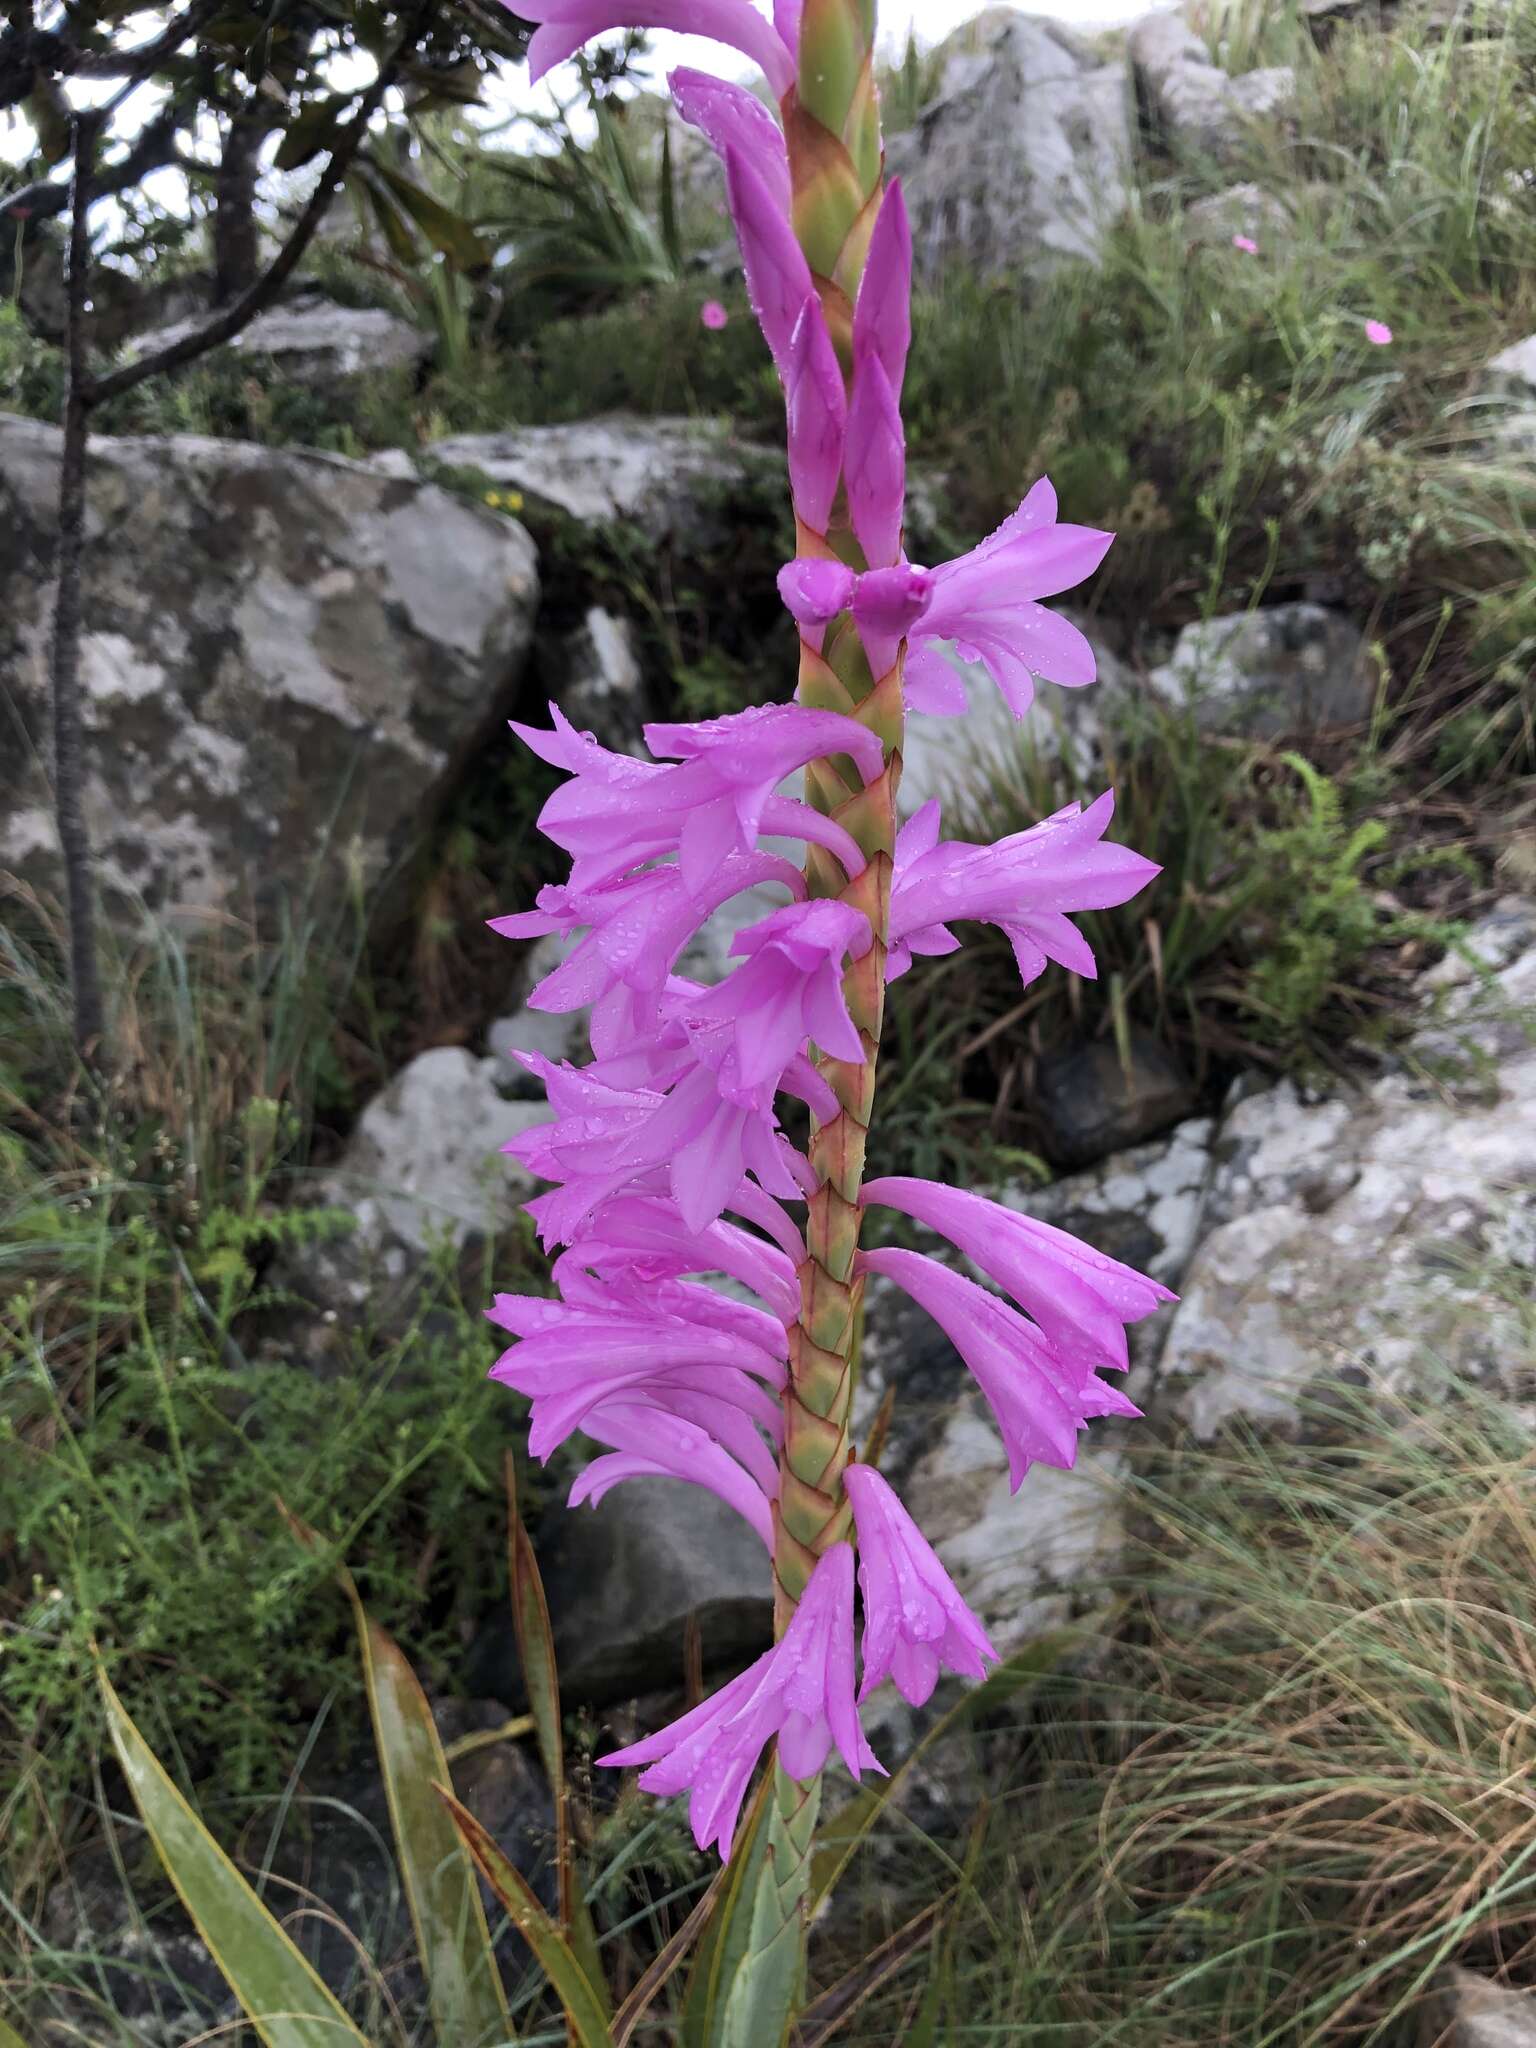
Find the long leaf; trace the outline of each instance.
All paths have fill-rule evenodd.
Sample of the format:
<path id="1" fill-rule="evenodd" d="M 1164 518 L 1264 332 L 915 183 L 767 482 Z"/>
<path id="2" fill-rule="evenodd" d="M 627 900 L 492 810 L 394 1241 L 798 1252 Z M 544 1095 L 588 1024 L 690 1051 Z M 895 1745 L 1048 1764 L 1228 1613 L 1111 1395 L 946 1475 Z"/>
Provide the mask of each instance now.
<path id="1" fill-rule="evenodd" d="M 151 1751 L 105 1675 L 97 1668 L 109 1732 L 133 1797 L 158 1856 L 211 1957 L 267 2048 L 367 2048 L 363 2038 L 320 1978 L 203 1825 Z"/>
<path id="2" fill-rule="evenodd" d="M 824 1823 L 818 1834 L 810 1880 L 810 1904 L 812 1912 L 825 1900 L 885 1809 L 924 1754 L 951 1733 L 999 1705 L 1052 1671 L 1085 1633 L 1087 1624 L 1042 1636 L 1003 1662 L 983 1683 L 972 1688 L 930 1728 L 901 1765 L 877 1787 L 863 1787 Z"/>
<path id="3" fill-rule="evenodd" d="M 523 1878 L 480 1824 L 440 1785 L 438 1795 L 455 1823 L 474 1861 L 534 1955 L 564 2007 L 576 2042 L 583 2048 L 615 2048 L 604 2002 L 562 1933 Z"/>
<path id="4" fill-rule="evenodd" d="M 803 1989 L 805 1908 L 820 1782 L 805 1788 L 784 1777 L 774 1765 L 765 1775 L 743 1837 L 733 1849 L 732 1875 L 696 1964 L 683 2014 L 683 2048 L 781 2048 Z"/>
<path id="5" fill-rule="evenodd" d="M 428 1701 L 409 1663 L 392 1638 L 369 1617 L 350 1572 L 338 1562 L 334 1572 L 354 1611 L 375 1742 L 403 1884 L 438 2040 L 467 2048 L 508 2040 L 512 2028 L 474 1867 L 432 1787 L 451 1780 Z M 278 1503 L 292 1532 L 308 1550 L 325 1553 L 326 1540 Z"/>
<path id="6" fill-rule="evenodd" d="M 14 2031 L 4 2019 L 0 2016 L 0 2048 L 27 2048 L 27 2044 L 23 2041 L 21 2036 Z"/>
<path id="7" fill-rule="evenodd" d="M 395 167 L 377 159 L 371 159 L 373 170 L 431 245 L 459 267 L 474 270 L 487 264 L 490 252 L 471 222 Z"/>
<path id="8" fill-rule="evenodd" d="M 533 1548 L 519 1513 L 514 1460 L 509 1450 L 504 1461 L 508 1519 L 509 1577 L 514 1627 L 526 1689 L 554 1806 L 556 1859 L 561 1926 L 608 2016 L 609 2005 L 595 1930 L 579 1886 L 571 1841 L 569 1784 L 564 1768 L 563 1733 L 556 1659 L 548 1607 Z"/>

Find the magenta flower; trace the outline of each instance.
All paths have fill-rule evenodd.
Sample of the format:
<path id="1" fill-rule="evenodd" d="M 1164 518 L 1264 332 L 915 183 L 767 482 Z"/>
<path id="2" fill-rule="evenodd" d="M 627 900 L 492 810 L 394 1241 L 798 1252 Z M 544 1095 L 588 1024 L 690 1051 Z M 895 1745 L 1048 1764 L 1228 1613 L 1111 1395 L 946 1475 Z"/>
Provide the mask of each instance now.
<path id="1" fill-rule="evenodd" d="M 795 898 L 805 896 L 804 873 L 779 856 L 755 852 L 729 854 L 699 891 L 690 891 L 677 865 L 669 862 L 582 892 L 567 884 L 548 884 L 538 892 L 536 910 L 488 920 L 491 929 L 510 938 L 531 938 L 557 933 L 566 938 L 585 925 L 589 930 L 559 965 L 534 986 L 527 1000 L 531 1007 L 557 1014 L 604 1003 L 618 990 L 621 1002 L 612 1006 L 619 1029 L 652 1028 L 657 1013 L 653 1003 L 636 1009 L 621 999 L 626 993 L 658 996 L 674 964 L 703 919 L 742 891 L 769 881 L 783 884 Z M 594 1041 L 609 1038 L 607 1013 L 594 1017 Z"/>
<path id="2" fill-rule="evenodd" d="M 762 69 L 776 97 L 781 98 L 795 81 L 795 52 L 747 0 L 518 0 L 517 12 L 540 25 L 528 46 L 529 82 L 534 83 L 591 39 L 618 28 L 654 28 L 701 36 L 740 50 Z"/>
<path id="3" fill-rule="evenodd" d="M 825 533 L 842 470 L 847 412 L 843 377 L 817 296 L 813 292 L 804 302 L 792 332 L 785 376 L 788 466 L 795 510 L 802 523 L 816 533 Z"/>
<path id="4" fill-rule="evenodd" d="M 981 1196 L 917 1178 L 889 1177 L 865 1183 L 863 1201 L 897 1210 L 944 1236 L 1010 1294 L 1036 1322 L 1056 1356 L 1072 1371 L 1125 1370 L 1129 1364 L 1125 1328 L 1177 1298 L 1158 1282 L 1095 1251 L 1064 1232 Z"/>
<path id="5" fill-rule="evenodd" d="M 1113 814 L 1113 794 L 1107 791 L 1085 810 L 1074 804 L 1036 826 L 987 846 L 938 841 L 939 805 L 931 799 L 901 828 L 896 841 L 887 978 L 894 979 L 907 970 L 913 954 L 942 955 L 959 949 L 947 920 L 975 920 L 996 925 L 1009 937 L 1026 986 L 1053 960 L 1090 979 L 1097 975 L 1092 951 L 1065 913 L 1113 907 L 1128 900 L 1161 871 L 1155 863 L 1103 837 Z"/>
<path id="6" fill-rule="evenodd" d="M 1232 246 L 1239 250 L 1252 255 L 1257 255 L 1259 251 L 1257 242 L 1252 238 L 1242 234 L 1233 234 L 1232 239 Z"/>
<path id="7" fill-rule="evenodd" d="M 934 1260 L 901 1249 L 881 1249 L 859 1255 L 860 1269 L 888 1276 L 943 1328 L 975 1377 L 999 1425 L 1007 1454 L 1012 1488 L 1016 1491 L 1034 1462 L 1068 1469 L 1075 1463 L 1078 1433 L 1091 1417 L 1113 1414 L 1133 1416 L 1141 1413 L 1120 1391 L 1064 1360 L 1034 1324 L 986 1290 Z"/>
<path id="8" fill-rule="evenodd" d="M 910 1704 L 922 1706 L 932 1694 L 941 1668 L 975 1679 L 984 1676 L 985 1660 L 999 1661 L 996 1650 L 891 1487 L 873 1468 L 856 1462 L 846 1469 L 843 1481 L 853 1507 L 859 1550 L 859 1579 L 863 1597 L 862 1678 L 858 1698 L 861 1705 L 889 1674 Z"/>
<path id="9" fill-rule="evenodd" d="M 772 113 L 755 94 L 743 87 L 682 66 L 668 73 L 668 84 L 682 120 L 699 129 L 722 159 L 731 150 L 754 170 L 779 212 L 788 220 L 791 204 L 791 183 L 784 135 Z"/>
<path id="10" fill-rule="evenodd" d="M 794 328 L 807 298 L 815 293 L 810 269 L 788 218 L 753 162 L 733 148 L 727 148 L 723 155 L 728 200 L 742 256 L 749 299 L 782 380 L 787 386 L 790 372 L 790 345 Z"/>
<path id="11" fill-rule="evenodd" d="M 663 1796 L 689 1791 L 689 1821 L 700 1849 L 716 1844 L 727 1861 L 740 1809 L 754 1768 L 769 1740 L 778 1736 L 778 1761 L 789 1776 L 801 1781 L 815 1777 L 835 1744 L 855 1779 L 865 1770 L 884 1771 L 862 1735 L 854 1696 L 853 1553 L 846 1543 L 837 1543 L 820 1558 L 782 1639 L 742 1674 L 699 1707 L 648 1738 L 598 1759 L 603 1766 L 648 1765 L 639 1781 L 642 1788 Z"/>
<path id="12" fill-rule="evenodd" d="M 537 755 L 572 775 L 547 801 L 537 821 L 544 834 L 573 856 L 571 885 L 581 891 L 601 886 L 634 867 L 676 853 L 686 887 L 703 891 L 720 864 L 733 853 L 753 851 L 760 831 L 815 842 L 835 853 L 852 875 L 862 871 L 864 858 L 846 830 L 799 801 L 773 795 L 784 778 L 827 752 L 849 752 L 868 778 L 879 774 L 884 756 L 879 741 L 869 730 L 840 714 L 787 703 L 754 708 L 697 724 L 648 725 L 645 735 L 653 753 L 677 757 L 682 766 L 643 761 L 605 749 L 589 734 L 579 733 L 552 703 L 552 733 L 514 723 L 512 728 Z"/>
<path id="13" fill-rule="evenodd" d="M 631 1275 L 640 1283 L 717 1273 L 728 1276 L 755 1295 L 783 1325 L 794 1322 L 800 1305 L 795 1256 L 739 1227 L 719 1219 L 699 1232 L 689 1231 L 673 1203 L 653 1195 L 624 1194 L 602 1205 L 584 1226 L 578 1244 L 556 1264 L 557 1275 L 569 1262 L 603 1276 Z"/>
<path id="14" fill-rule="evenodd" d="M 879 361 L 894 401 L 899 402 L 910 341 L 910 298 L 912 271 L 912 240 L 900 179 L 894 177 L 886 188 L 873 231 L 856 302 L 853 333 L 855 360 L 872 356 Z"/>
<path id="15" fill-rule="evenodd" d="M 844 472 L 850 516 L 856 537 L 872 569 L 895 565 L 899 555 L 905 496 L 904 437 L 899 409 L 880 356 L 871 348 L 856 360 L 847 423 Z"/>
<path id="16" fill-rule="evenodd" d="M 1365 321 L 1365 331 L 1367 339 L 1372 345 L 1381 346 L 1390 344 L 1393 340 L 1393 331 L 1387 324 L 1373 318 Z"/>
<path id="17" fill-rule="evenodd" d="M 727 325 L 728 315 L 724 306 L 716 300 L 708 300 L 702 305 L 700 313 L 700 322 L 709 331 L 719 331 Z"/>
<path id="18" fill-rule="evenodd" d="M 1035 676 L 1069 687 L 1093 682 L 1097 669 L 1091 644 L 1079 630 L 1036 601 L 1074 587 L 1097 569 L 1114 537 L 1103 531 L 1056 523 L 1056 495 L 1047 478 L 1039 480 L 1010 518 L 970 554 L 932 569 L 933 597 L 913 632 L 905 673 L 909 706 L 932 714 L 951 715 L 966 709 L 965 690 L 953 668 L 936 651 L 936 642 L 953 641 L 963 659 L 983 664 L 1016 717 L 1022 718 L 1032 702 Z"/>

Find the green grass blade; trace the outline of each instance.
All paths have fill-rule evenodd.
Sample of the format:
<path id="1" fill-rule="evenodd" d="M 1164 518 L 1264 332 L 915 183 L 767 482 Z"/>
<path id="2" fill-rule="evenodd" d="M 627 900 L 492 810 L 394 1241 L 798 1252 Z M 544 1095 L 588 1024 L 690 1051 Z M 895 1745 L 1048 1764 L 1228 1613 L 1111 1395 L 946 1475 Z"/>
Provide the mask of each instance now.
<path id="1" fill-rule="evenodd" d="M 369 1617 L 349 1571 L 339 1564 L 335 1572 L 354 1612 L 375 1742 L 403 1884 L 438 2040 L 467 2048 L 508 2041 L 511 2031 L 508 2009 L 474 1868 L 455 1827 L 433 1788 L 452 1781 L 428 1702 L 409 1663 L 392 1638 Z M 282 1509 L 291 1531 L 308 1550 L 324 1552 L 325 1539 Z"/>
<path id="2" fill-rule="evenodd" d="M 14 2031 L 4 2019 L 0 2016 L 0 2048 L 27 2048 L 27 2044 L 23 2041 L 21 2036 Z"/>
<path id="3" fill-rule="evenodd" d="M 513 1620 L 526 1689 L 554 1806 L 556 1836 L 555 1851 L 562 1927 L 583 1969 L 607 2012 L 606 1988 L 594 1928 L 578 1882 L 570 1834 L 570 1792 L 564 1767 L 562 1722 L 556 1658 L 547 1603 L 532 1546 L 519 1514 L 514 1461 L 508 1452 L 505 1463 L 508 1520 L 509 1574 Z"/>
<path id="4" fill-rule="evenodd" d="M 603 1994 L 587 1975 L 568 1941 L 522 1877 L 482 1826 L 441 1786 L 437 1792 L 463 1839 L 469 1853 L 537 1960 L 564 2007 L 577 2048 L 615 2048 Z"/>
<path id="5" fill-rule="evenodd" d="M 723 1865 L 682 1926 L 664 1946 L 635 1985 L 615 2015 L 613 2029 L 615 2048 L 624 2048 L 657 1996 L 709 1923 L 727 1879 L 729 1866 Z"/>
<path id="6" fill-rule="evenodd" d="M 1083 1628 L 1072 1628 L 1043 1636 L 1004 1661 L 983 1683 L 972 1688 L 932 1726 L 902 1764 L 876 1787 L 861 1787 L 819 1830 L 811 1868 L 809 1901 L 812 1912 L 824 1901 L 917 1762 L 930 1748 L 980 1714 L 992 1710 L 1057 1667 L 1070 1648 L 1082 1638 Z"/>
<path id="7" fill-rule="evenodd" d="M 157 1760 L 102 1671 L 97 1672 L 111 1738 L 134 1799 L 159 1858 L 209 1953 L 267 2048 L 367 2048 L 363 2038 L 329 1990 L 205 1828 Z"/>

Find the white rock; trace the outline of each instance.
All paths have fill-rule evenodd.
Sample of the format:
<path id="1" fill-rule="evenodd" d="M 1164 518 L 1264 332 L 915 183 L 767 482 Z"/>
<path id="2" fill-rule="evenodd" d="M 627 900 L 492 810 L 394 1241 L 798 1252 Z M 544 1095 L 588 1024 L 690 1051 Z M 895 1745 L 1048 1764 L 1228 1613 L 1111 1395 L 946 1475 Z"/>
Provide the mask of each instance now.
<path id="1" fill-rule="evenodd" d="M 349 308 L 312 294 L 262 313 L 224 346 L 239 356 L 273 358 L 287 381 L 310 388 L 321 388 L 364 375 L 413 366 L 423 360 L 432 347 L 431 335 L 384 308 Z M 136 337 L 132 345 L 133 356 L 151 355 L 207 323 L 205 312 L 171 326 Z"/>
<path id="2" fill-rule="evenodd" d="M 1295 602 L 1212 618 L 1183 628 L 1168 662 L 1151 670 L 1150 688 L 1175 708 L 1191 707 L 1199 727 L 1259 737 L 1360 722 L 1370 715 L 1377 686 L 1376 666 L 1361 633 L 1350 621 L 1315 604 Z"/>
<path id="3" fill-rule="evenodd" d="M 1162 12 L 1145 17 L 1130 29 L 1128 47 L 1143 98 L 1158 125 L 1174 143 L 1216 156 L 1229 155 L 1240 141 L 1248 121 L 1282 111 L 1294 97 L 1295 79 L 1290 67 L 1275 67 L 1234 78 L 1212 62 L 1205 43 L 1178 12 Z"/>

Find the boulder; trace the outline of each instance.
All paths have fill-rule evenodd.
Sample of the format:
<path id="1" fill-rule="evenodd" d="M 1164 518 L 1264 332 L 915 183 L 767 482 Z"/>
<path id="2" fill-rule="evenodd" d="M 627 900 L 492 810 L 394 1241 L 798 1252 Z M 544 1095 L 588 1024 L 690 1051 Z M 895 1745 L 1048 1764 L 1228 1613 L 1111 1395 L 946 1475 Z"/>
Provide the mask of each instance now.
<path id="1" fill-rule="evenodd" d="M 1289 1082 L 1240 1103 L 1224 1122 L 1206 1210 L 1212 1227 L 1193 1261 L 1161 1360 L 1158 1400 L 1203 1438 L 1237 1415 L 1293 1431 L 1304 1423 L 1308 1391 L 1351 1376 L 1389 1395 L 1480 1389 L 1496 1398 L 1529 1401 L 1529 1345 L 1510 1282 L 1536 1265 L 1536 1058 L 1527 1027 L 1492 1038 L 1467 1090 L 1427 1076 L 1414 1061 L 1351 1098 L 1307 1099 Z M 1526 1024 L 1536 1008 L 1536 950 L 1527 950 L 1462 994 L 1471 1020 L 1490 1007 Z"/>
<path id="2" fill-rule="evenodd" d="M 1230 242 L 1233 235 L 1242 234 L 1259 243 L 1262 254 L 1266 241 L 1294 232 L 1294 221 L 1284 201 L 1252 181 L 1243 181 L 1193 203 L 1186 208 L 1184 219 L 1198 240 Z"/>
<path id="3" fill-rule="evenodd" d="M 1377 664 L 1358 628 L 1342 616 L 1310 602 L 1293 602 L 1197 622 L 1181 630 L 1169 661 L 1150 671 L 1149 687 L 1175 708 L 1191 708 L 1199 729 L 1256 738 L 1358 723 L 1370 717 L 1378 686 Z"/>
<path id="4" fill-rule="evenodd" d="M 948 41 L 940 95 L 909 131 L 890 139 L 887 168 L 902 175 L 918 267 L 929 278 L 958 262 L 981 274 L 1002 271 L 1044 273 L 1065 258 L 1098 261 L 1105 229 L 1127 203 L 1131 144 L 1128 84 L 1123 64 L 1106 61 L 1056 21 L 993 7 Z"/>
<path id="5" fill-rule="evenodd" d="M 601 1705 L 649 1691 L 680 1686 L 685 1675 L 684 1644 L 690 1617 L 698 1628 L 705 1670 L 744 1664 L 772 1641 L 771 1566 L 761 1541 L 742 1518 L 707 1490 L 674 1479 L 645 1477 L 619 1484 L 595 1507 L 555 1508 L 539 1538 L 540 1559 L 552 1620 L 562 1692 L 571 1703 Z M 521 1684 L 509 1630 L 501 1624 L 480 1639 L 471 1660 L 477 1681 L 517 1693 Z"/>
<path id="6" fill-rule="evenodd" d="M 1426 2048 L 1536 2048 L 1536 1993 L 1499 1986 L 1465 1968 L 1450 1966 L 1440 1976 L 1424 2012 L 1422 2037 Z"/>
<path id="7" fill-rule="evenodd" d="M 271 358 L 286 383 L 323 391 L 356 378 L 416 368 L 432 350 L 431 335 L 384 308 L 349 308 L 312 292 L 275 306 L 257 317 L 223 347 L 240 358 Z M 189 318 L 134 337 L 131 353 L 135 356 L 151 355 L 205 324 L 210 315 L 205 305 Z"/>
<path id="8" fill-rule="evenodd" d="M 641 419 L 617 416 L 571 424 L 530 427 L 495 433 L 455 435 L 431 444 L 430 457 L 445 468 L 475 471 L 500 490 L 520 493 L 528 501 L 541 501 L 574 520 L 599 527 L 620 522 L 640 527 L 651 540 L 696 545 L 719 539 L 722 529 L 720 506 L 732 483 L 745 477 L 783 477 L 783 457 L 777 452 L 737 442 L 721 424 L 680 418 Z"/>
<path id="9" fill-rule="evenodd" d="M 1295 78 L 1291 67 L 1270 67 L 1234 77 L 1212 62 L 1206 44 L 1178 11 L 1164 11 L 1146 16 L 1132 27 L 1127 41 L 1141 100 L 1153 129 L 1172 146 L 1222 158 L 1235 152 L 1250 121 L 1283 112 L 1295 96 Z"/>
<path id="10" fill-rule="evenodd" d="M 552 698 L 577 728 L 591 732 L 609 749 L 646 754 L 641 731 L 651 714 L 641 660 L 639 636 L 632 621 L 593 605 L 555 650 L 547 673 Z"/>
<path id="11" fill-rule="evenodd" d="M 1195 1101 L 1193 1086 L 1170 1052 L 1148 1033 L 1132 1030 L 1124 1058 L 1113 1040 L 1092 1040 L 1045 1054 L 1038 1063 L 1032 1103 L 1044 1150 L 1053 1163 L 1070 1167 L 1084 1167 L 1161 1133 L 1190 1115 Z"/>
<path id="12" fill-rule="evenodd" d="M 324 923 L 412 841 L 469 754 L 508 709 L 531 638 L 539 587 L 534 547 L 521 526 L 428 484 L 385 477 L 343 459 L 189 436 L 95 440 L 90 463 L 81 677 L 87 738 L 86 817 L 106 890 L 156 905 L 238 906 L 292 895 Z M 55 878 L 47 675 L 61 434 L 37 422 L 0 415 L 0 666 L 12 704 L 0 760 L 0 865 Z"/>
<path id="13" fill-rule="evenodd" d="M 1478 407 L 1474 418 L 1491 422 L 1498 445 L 1512 454 L 1528 455 L 1536 452 L 1536 333 L 1512 344 L 1490 360 L 1478 383 Z"/>
<path id="14" fill-rule="evenodd" d="M 300 1323 L 295 1342 L 313 1366 L 325 1367 L 335 1339 L 365 1306 L 374 1322 L 385 1323 L 414 1297 L 425 1267 L 440 1249 L 461 1249 L 477 1238 L 492 1238 L 512 1228 L 520 1205 L 534 1189 L 533 1178 L 499 1147 L 551 1116 L 543 1100 L 506 1101 L 500 1091 L 498 1061 L 475 1058 L 462 1047 L 439 1047 L 418 1055 L 364 1108 L 340 1160 L 320 1177 L 309 1196 L 313 1204 L 351 1217 L 350 1232 L 296 1248 L 281 1261 L 281 1287 L 320 1311 L 320 1320 Z"/>

